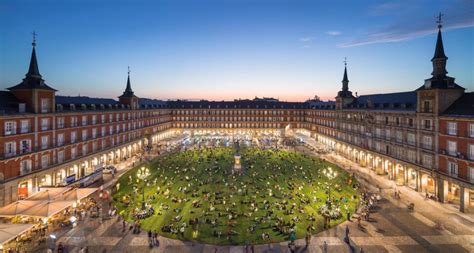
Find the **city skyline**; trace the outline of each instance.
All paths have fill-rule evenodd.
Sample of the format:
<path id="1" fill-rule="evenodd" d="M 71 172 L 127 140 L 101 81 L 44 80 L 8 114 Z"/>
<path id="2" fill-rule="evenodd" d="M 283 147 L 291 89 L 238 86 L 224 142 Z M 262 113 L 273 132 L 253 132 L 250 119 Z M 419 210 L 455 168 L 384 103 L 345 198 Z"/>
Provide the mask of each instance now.
<path id="1" fill-rule="evenodd" d="M 42 5 L 32 2 L 5 2 L 1 8 L 0 22 L 8 24 L 0 29 L 5 36 L 0 47 L 3 56 L 0 60 L 0 88 L 3 90 L 20 82 L 26 72 L 31 48 L 31 33 L 33 29 L 39 34 L 37 52 L 40 71 L 47 83 L 59 90 L 59 95 L 117 98 L 126 86 L 127 66 L 131 66 L 131 83 L 136 95 L 140 97 L 163 99 L 195 99 L 228 100 L 258 97 L 273 97 L 288 101 L 302 101 L 317 95 L 326 100 L 333 100 L 341 86 L 344 56 L 348 58 L 348 72 L 351 90 L 358 95 L 413 90 L 430 76 L 436 33 L 435 15 L 441 10 L 444 14 L 444 37 L 446 53 L 449 58 L 447 66 L 450 75 L 469 92 L 474 89 L 474 79 L 472 71 L 474 21 L 472 17 L 473 6 L 468 1 L 432 2 L 419 1 L 407 7 L 396 1 L 369 1 L 349 7 L 343 2 L 321 5 L 304 2 L 293 4 L 283 1 L 268 3 L 250 1 L 245 5 L 230 1 L 225 3 L 207 2 L 196 3 L 183 1 L 177 4 L 165 1 L 157 3 L 145 2 L 135 6 L 121 1 L 120 6 L 111 6 L 111 1 L 96 5 L 89 1 L 64 3 L 52 1 Z M 33 14 L 42 13 L 41 20 Z M 313 11 L 316 15 L 307 15 Z"/>

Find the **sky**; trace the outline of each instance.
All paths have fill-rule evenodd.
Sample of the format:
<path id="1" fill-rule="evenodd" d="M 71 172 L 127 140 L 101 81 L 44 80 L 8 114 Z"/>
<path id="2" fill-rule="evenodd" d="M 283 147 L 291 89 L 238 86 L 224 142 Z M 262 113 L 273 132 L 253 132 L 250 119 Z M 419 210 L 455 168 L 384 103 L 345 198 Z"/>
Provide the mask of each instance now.
<path id="1" fill-rule="evenodd" d="M 286 101 L 303 101 L 316 95 L 325 100 L 334 98 L 341 87 L 345 56 L 347 61 L 350 90 L 359 95 L 416 90 L 430 76 L 437 32 L 436 15 L 443 13 L 443 40 L 448 61 L 447 68 L 449 75 L 455 77 L 458 84 L 474 92 L 474 0 L 360 1 L 239 0 L 199 1 L 178 0 L 172 1 L 72 0 L 50 1 L 23 0 L 19 1 L 1 0 L 0 7 L 0 90 L 19 84 L 27 71 L 31 53 L 32 31 L 37 33 L 37 54 L 40 71 L 47 84 L 58 90 L 59 95 L 83 96 L 115 98 L 122 94 L 126 84 L 128 66 L 130 66 L 132 88 L 137 96 L 160 99 L 194 99 L 227 100 L 242 98 L 273 97 Z"/>

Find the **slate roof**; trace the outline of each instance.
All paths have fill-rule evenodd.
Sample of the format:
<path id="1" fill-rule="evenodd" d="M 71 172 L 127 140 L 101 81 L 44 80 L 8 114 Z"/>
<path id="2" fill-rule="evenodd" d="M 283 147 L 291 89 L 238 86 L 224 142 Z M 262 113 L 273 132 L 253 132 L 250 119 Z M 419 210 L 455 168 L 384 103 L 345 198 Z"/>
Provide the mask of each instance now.
<path id="1" fill-rule="evenodd" d="M 19 103 L 21 103 L 11 92 L 7 91 L 0 91 L 0 114 L 11 113 L 18 113 Z"/>
<path id="2" fill-rule="evenodd" d="M 85 96 L 56 96 L 56 104 L 62 104 L 67 105 L 72 104 L 79 105 L 83 104 L 88 105 L 93 105 L 91 104 L 99 105 L 101 104 L 106 105 L 110 104 L 113 105 L 118 103 L 119 102 L 113 99 L 101 98 L 92 98 Z"/>
<path id="3" fill-rule="evenodd" d="M 166 101 L 159 100 L 155 99 L 141 98 L 139 98 L 139 104 L 140 108 L 159 108 L 168 107 L 168 105 Z"/>
<path id="4" fill-rule="evenodd" d="M 452 116 L 465 116 L 474 117 L 474 92 L 469 92 L 471 93 L 465 93 L 450 106 L 443 114 L 443 115 Z"/>
<path id="5" fill-rule="evenodd" d="M 315 109 L 321 109 L 334 110 L 336 105 L 335 101 L 323 101 L 307 100 L 306 102 L 310 108 Z"/>
<path id="6" fill-rule="evenodd" d="M 168 101 L 168 105 L 172 108 L 176 108 L 177 109 L 182 108 L 191 109 L 189 108 L 202 109 L 210 108 L 215 109 L 234 109 L 232 108 L 239 109 L 302 109 L 309 108 L 307 103 L 299 102 L 285 102 L 279 101 L 257 100 L 252 100 L 244 99 L 246 100 L 222 101 L 207 101 L 209 100 L 193 101 L 180 100 L 174 101 Z"/>
<path id="7" fill-rule="evenodd" d="M 363 95 L 356 98 L 352 103 L 347 105 L 345 108 L 354 109 L 368 109 L 366 108 L 381 110 L 405 110 L 414 111 L 416 110 L 417 98 L 416 91 L 412 91 L 408 92 L 391 93 L 383 94 L 379 94 Z"/>

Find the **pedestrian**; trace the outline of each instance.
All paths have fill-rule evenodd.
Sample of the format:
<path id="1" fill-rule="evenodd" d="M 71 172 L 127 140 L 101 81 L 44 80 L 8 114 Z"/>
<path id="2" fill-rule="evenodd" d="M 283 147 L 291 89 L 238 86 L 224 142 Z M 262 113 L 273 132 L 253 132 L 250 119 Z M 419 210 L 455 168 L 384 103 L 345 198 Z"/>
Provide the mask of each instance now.
<path id="1" fill-rule="evenodd" d="M 307 233 L 305 238 L 306 246 L 308 246 L 311 242 L 311 234 L 309 233 Z"/>
<path id="2" fill-rule="evenodd" d="M 344 241 L 345 240 L 348 244 L 349 242 L 349 228 L 346 224 L 345 235 Z"/>
<path id="3" fill-rule="evenodd" d="M 323 244 L 323 253 L 327 253 L 328 247 L 328 245 L 326 241 L 324 241 Z"/>
<path id="4" fill-rule="evenodd" d="M 363 247 L 362 249 L 361 247 L 359 252 L 361 253 L 364 253 Z"/>

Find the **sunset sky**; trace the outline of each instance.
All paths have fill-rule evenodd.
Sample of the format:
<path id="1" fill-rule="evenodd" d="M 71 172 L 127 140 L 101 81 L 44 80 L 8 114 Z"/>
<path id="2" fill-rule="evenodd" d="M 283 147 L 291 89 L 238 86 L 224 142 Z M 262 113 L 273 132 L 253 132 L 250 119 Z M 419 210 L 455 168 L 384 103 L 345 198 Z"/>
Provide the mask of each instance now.
<path id="1" fill-rule="evenodd" d="M 237 98 L 274 97 L 283 100 L 302 101 L 317 94 L 324 99 L 333 99 L 341 85 L 345 57 L 347 57 L 350 90 L 359 94 L 379 93 L 414 90 L 423 84 L 423 80 L 430 76 L 436 36 L 435 15 L 443 11 L 443 37 L 446 54 L 449 58 L 447 66 L 450 75 L 456 78 L 458 84 L 474 92 L 474 1 L 348 1 L 260 1 L 238 0 L 210 1 L 74 1 L 18 1 L 2 0 L 0 5 L 0 88 L 4 89 L 20 82 L 27 70 L 31 53 L 32 31 L 37 33 L 37 53 L 40 71 L 47 84 L 59 90 L 58 94 L 116 98 L 125 90 L 128 65 L 131 69 L 132 88 L 137 96 L 161 99 L 201 99 L 224 100 Z"/>

